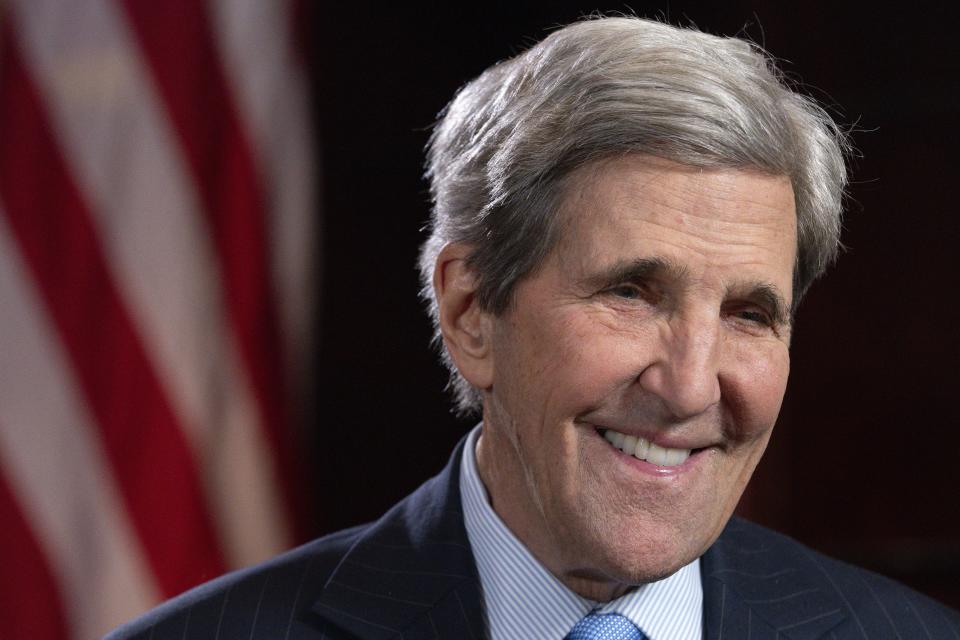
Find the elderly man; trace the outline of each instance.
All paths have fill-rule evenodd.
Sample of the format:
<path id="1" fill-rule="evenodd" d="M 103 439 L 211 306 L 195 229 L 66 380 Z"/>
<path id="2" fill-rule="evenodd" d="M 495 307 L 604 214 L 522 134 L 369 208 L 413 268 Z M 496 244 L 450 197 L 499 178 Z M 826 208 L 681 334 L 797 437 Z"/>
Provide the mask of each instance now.
<path id="1" fill-rule="evenodd" d="M 829 559 L 779 535 L 730 516 L 771 435 L 787 383 L 792 314 L 804 292 L 836 256 L 844 185 L 843 137 L 825 112 L 787 87 L 764 54 L 748 43 L 629 17 L 585 20 L 556 32 L 520 56 L 492 67 L 460 91 L 439 122 L 430 143 L 428 170 L 434 202 L 431 232 L 420 257 L 424 290 L 460 410 L 482 412 L 482 422 L 456 449 L 447 468 L 373 524 L 335 533 L 254 569 L 232 574 L 180 597 L 112 636 L 116 638 L 596 638 L 669 640 L 703 638 L 960 638 L 960 615 L 888 580 Z"/>

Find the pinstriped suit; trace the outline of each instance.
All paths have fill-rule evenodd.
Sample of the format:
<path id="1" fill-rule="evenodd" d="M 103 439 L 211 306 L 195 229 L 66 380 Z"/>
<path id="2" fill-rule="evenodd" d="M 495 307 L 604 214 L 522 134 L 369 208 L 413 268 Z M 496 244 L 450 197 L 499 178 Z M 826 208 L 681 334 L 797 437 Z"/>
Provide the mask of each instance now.
<path id="1" fill-rule="evenodd" d="M 358 639 L 483 638 L 485 634 L 479 581 L 463 524 L 458 483 L 462 441 L 445 470 L 374 523 L 332 534 L 254 568 L 231 574 L 184 594 L 107 637 L 111 640 L 140 639 Z M 785 537 L 735 518 L 701 560 L 704 595 L 704 637 L 710 640 L 771 639 L 960 639 L 960 614 L 887 579 L 822 556 Z"/>

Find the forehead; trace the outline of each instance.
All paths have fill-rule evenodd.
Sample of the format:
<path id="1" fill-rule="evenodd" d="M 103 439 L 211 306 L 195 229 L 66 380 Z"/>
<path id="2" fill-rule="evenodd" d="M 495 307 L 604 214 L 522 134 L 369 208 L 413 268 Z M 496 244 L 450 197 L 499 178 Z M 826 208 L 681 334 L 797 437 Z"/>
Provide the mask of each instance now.
<path id="1" fill-rule="evenodd" d="M 562 230 L 554 257 L 567 270 L 588 270 L 627 260 L 661 258 L 679 266 L 691 277 L 711 279 L 763 279 L 789 291 L 796 252 L 796 218 L 792 187 L 787 178 L 738 169 L 700 169 L 645 156 L 627 156 L 586 165 L 570 176 L 562 206 Z"/>

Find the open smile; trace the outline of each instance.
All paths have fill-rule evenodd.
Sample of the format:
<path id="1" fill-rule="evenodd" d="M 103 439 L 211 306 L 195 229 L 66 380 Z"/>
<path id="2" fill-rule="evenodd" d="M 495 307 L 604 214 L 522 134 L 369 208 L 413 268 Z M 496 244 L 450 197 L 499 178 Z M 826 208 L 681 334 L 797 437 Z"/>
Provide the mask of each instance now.
<path id="1" fill-rule="evenodd" d="M 596 432 L 614 448 L 644 464 L 638 465 L 646 471 L 652 471 L 659 475 L 669 474 L 680 471 L 692 457 L 705 450 L 705 448 L 685 449 L 664 447 L 651 442 L 645 438 L 622 433 L 611 429 L 596 428 Z"/>

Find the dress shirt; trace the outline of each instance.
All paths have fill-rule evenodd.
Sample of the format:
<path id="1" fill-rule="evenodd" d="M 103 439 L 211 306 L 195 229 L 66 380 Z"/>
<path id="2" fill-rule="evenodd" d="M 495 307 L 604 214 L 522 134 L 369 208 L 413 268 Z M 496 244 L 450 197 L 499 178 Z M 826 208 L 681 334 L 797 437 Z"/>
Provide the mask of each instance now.
<path id="1" fill-rule="evenodd" d="M 699 558 L 662 580 L 637 586 L 613 601 L 601 603 L 587 599 L 570 590 L 543 566 L 508 528 L 491 506 L 476 465 L 476 446 L 482 426 L 478 425 L 469 435 L 464 451 L 460 474 L 460 488 L 466 531 L 475 557 L 483 593 L 487 628 L 491 640 L 514 640 L 518 638 L 563 638 L 580 619 L 593 609 L 606 613 L 619 613 L 632 621 L 652 640 L 700 640 L 702 632 L 702 593 Z"/>

